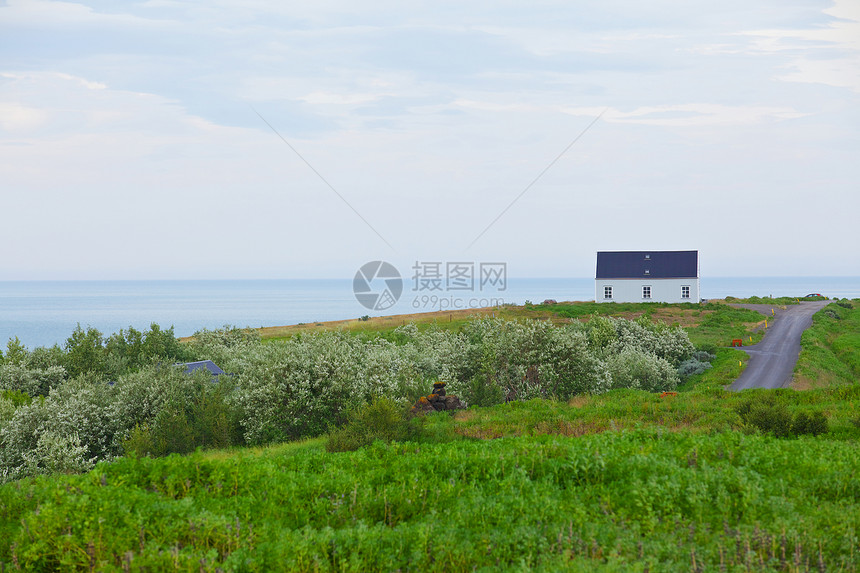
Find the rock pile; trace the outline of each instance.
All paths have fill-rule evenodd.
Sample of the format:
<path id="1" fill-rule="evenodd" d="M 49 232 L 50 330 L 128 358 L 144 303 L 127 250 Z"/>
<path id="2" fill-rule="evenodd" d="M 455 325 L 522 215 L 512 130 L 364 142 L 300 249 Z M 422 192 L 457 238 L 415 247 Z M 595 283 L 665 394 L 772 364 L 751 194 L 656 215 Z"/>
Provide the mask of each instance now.
<path id="1" fill-rule="evenodd" d="M 446 382 L 436 382 L 433 386 L 433 393 L 419 399 L 410 411 L 414 415 L 421 415 L 436 411 L 443 411 L 465 409 L 466 405 L 456 396 L 447 396 L 445 390 Z"/>

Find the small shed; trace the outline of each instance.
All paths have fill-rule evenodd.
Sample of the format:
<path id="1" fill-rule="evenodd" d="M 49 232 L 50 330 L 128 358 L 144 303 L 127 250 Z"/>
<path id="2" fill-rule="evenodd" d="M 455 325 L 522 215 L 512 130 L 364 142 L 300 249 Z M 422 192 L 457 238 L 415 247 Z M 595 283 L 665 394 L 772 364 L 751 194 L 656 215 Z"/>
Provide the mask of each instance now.
<path id="1" fill-rule="evenodd" d="M 696 302 L 700 300 L 698 251 L 609 251 L 597 253 L 595 288 L 595 301 L 600 303 L 605 302 L 667 302 L 671 303 Z"/>

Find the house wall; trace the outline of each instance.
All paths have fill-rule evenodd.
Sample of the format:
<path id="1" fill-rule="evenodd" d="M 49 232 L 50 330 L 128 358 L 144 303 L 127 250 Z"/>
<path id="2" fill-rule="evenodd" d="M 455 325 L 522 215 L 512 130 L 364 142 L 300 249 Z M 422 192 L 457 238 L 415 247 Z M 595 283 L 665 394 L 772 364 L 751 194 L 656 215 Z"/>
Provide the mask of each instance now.
<path id="1" fill-rule="evenodd" d="M 672 303 L 691 302 L 696 303 L 700 301 L 699 284 L 699 278 L 683 278 L 679 279 L 595 279 L 595 301 L 600 303 L 605 302 L 665 302 Z M 651 299 L 642 299 L 642 286 L 651 286 Z M 604 298 L 604 286 L 613 286 L 613 298 L 609 300 Z M 690 299 L 682 299 L 682 286 L 690 286 Z"/>

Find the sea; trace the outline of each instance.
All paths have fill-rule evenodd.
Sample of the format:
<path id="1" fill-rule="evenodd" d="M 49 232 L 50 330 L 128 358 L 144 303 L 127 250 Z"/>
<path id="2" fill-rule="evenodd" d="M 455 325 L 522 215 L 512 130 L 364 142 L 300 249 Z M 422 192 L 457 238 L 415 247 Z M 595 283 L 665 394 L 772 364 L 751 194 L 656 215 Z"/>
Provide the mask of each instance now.
<path id="1" fill-rule="evenodd" d="M 6 340 L 16 337 L 27 347 L 63 345 L 79 323 L 84 328 L 93 327 L 108 335 L 130 327 L 145 331 L 153 322 L 164 328 L 173 327 L 176 336 L 188 336 L 202 329 L 213 329 L 225 326 L 252 327 L 277 326 L 376 316 L 425 312 L 507 304 L 539 303 L 549 299 L 560 301 L 594 301 L 594 278 L 509 278 L 503 289 L 498 285 L 472 290 L 430 290 L 405 283 L 395 302 L 391 297 L 377 310 L 366 309 L 354 295 L 354 280 L 346 279 L 95 281 L 0 281 L 0 347 L 5 351 Z M 860 298 L 860 277 L 711 277 L 700 280 L 702 298 L 765 296 L 802 296 L 815 292 L 833 298 Z"/>

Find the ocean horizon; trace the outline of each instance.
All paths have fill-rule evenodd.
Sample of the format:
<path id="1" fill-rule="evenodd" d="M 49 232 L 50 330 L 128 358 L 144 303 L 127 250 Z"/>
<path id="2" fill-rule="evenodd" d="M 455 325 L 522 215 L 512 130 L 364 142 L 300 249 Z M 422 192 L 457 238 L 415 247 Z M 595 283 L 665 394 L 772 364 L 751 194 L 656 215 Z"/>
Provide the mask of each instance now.
<path id="1" fill-rule="evenodd" d="M 353 279 L 155 280 L 0 281 L 0 345 L 4 350 L 7 339 L 16 337 L 29 348 L 64 343 L 78 324 L 93 327 L 108 335 L 131 326 L 142 331 L 155 322 L 165 329 L 173 326 L 176 336 L 188 336 L 204 328 L 212 329 L 230 325 L 242 327 L 275 326 L 355 318 L 366 315 L 379 316 L 530 302 L 539 303 L 547 299 L 562 301 L 594 301 L 594 278 L 508 278 L 504 290 L 488 285 L 484 289 L 431 291 L 417 290 L 407 281 L 397 302 L 381 311 L 371 311 L 361 305 L 353 294 Z M 818 293 L 831 298 L 860 298 L 860 277 L 710 277 L 700 279 L 702 298 L 765 296 L 802 296 L 809 293 Z"/>

